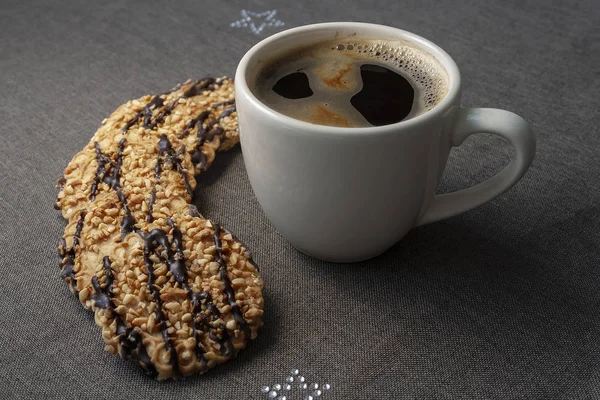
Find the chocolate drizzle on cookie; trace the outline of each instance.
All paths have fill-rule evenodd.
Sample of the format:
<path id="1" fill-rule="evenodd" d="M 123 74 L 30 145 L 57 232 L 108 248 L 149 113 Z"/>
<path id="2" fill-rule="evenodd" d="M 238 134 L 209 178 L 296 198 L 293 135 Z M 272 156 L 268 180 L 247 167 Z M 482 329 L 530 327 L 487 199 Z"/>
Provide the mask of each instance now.
<path id="1" fill-rule="evenodd" d="M 186 98 L 194 97 L 200 95 L 205 91 L 213 91 L 222 84 L 223 80 L 222 78 L 205 77 L 199 80 L 193 85 L 187 89 L 181 97 Z"/>
<path id="2" fill-rule="evenodd" d="M 159 153 L 155 167 L 155 183 L 148 201 L 148 212 L 146 220 L 150 224 L 153 220 L 153 209 L 156 198 L 156 187 L 160 182 L 163 164 L 171 164 L 172 168 L 180 173 L 187 191 L 190 196 L 194 195 L 185 170 L 180 159 L 185 151 L 185 146 L 181 147 L 179 152 L 175 153 L 173 149 L 170 141 L 166 135 L 162 134 L 160 137 L 158 144 Z"/>
<path id="3" fill-rule="evenodd" d="M 98 187 L 98 186 L 103 180 L 106 173 L 106 165 L 111 163 L 111 160 L 104 154 L 102 152 L 98 143 L 99 142 L 94 142 L 94 144 L 96 155 L 97 167 L 95 175 L 94 180 L 91 186 L 90 196 L 90 200 L 92 203 L 95 199 Z"/>
<path id="4" fill-rule="evenodd" d="M 154 173 L 155 183 L 148 201 L 148 213 L 146 219 L 147 223 L 151 223 L 153 220 L 153 209 L 156 198 L 156 188 L 160 182 L 160 178 L 162 170 L 162 158 L 160 153 L 155 164 Z"/>
<path id="5" fill-rule="evenodd" d="M 170 256 L 167 250 L 169 269 L 176 280 L 186 292 L 192 304 L 193 337 L 196 343 L 195 349 L 195 353 L 200 361 L 202 370 L 206 368 L 207 362 L 204 355 L 206 351 L 201 341 L 201 334 L 204 330 L 200 324 L 200 319 L 199 315 L 202 311 L 203 299 L 206 309 L 210 306 L 215 310 L 210 310 L 211 313 L 218 310 L 212 305 L 212 301 L 209 293 L 205 292 L 196 292 L 192 291 L 187 282 L 187 269 L 186 271 L 182 242 L 182 233 L 169 217 L 166 222 L 172 228 L 173 244 L 175 247 L 175 255 Z"/>
<path id="6" fill-rule="evenodd" d="M 97 193 L 99 183 L 102 182 L 108 185 L 110 189 L 114 190 L 123 207 L 124 213 L 120 226 L 121 230 L 121 234 L 120 241 L 123 241 L 126 236 L 130 233 L 139 231 L 135 225 L 135 220 L 128 206 L 126 198 L 122 191 L 120 180 L 120 173 L 122 165 L 124 147 L 126 142 L 126 138 L 122 138 L 119 142 L 116 162 L 113 163 L 111 158 L 106 154 L 102 152 L 98 142 L 94 142 L 95 152 L 96 150 L 97 167 L 94 180 L 91 187 L 91 193 L 90 198 L 93 202 Z"/>
<path id="7" fill-rule="evenodd" d="M 230 116 L 233 112 L 236 112 L 236 108 L 235 105 L 233 106 L 228 107 L 224 110 L 223 110 L 221 114 L 217 117 L 217 121 L 219 121 L 226 117 Z"/>
<path id="8" fill-rule="evenodd" d="M 162 122 L 167 115 L 169 115 L 179 102 L 180 99 L 192 97 L 202 94 L 205 91 L 211 91 L 218 87 L 222 81 L 214 78 L 205 78 L 198 81 L 188 89 L 179 97 L 170 104 L 162 111 L 158 115 L 155 119 L 154 122 L 148 125 L 147 128 L 152 129 Z"/>
<path id="9" fill-rule="evenodd" d="M 232 99 L 214 104 L 208 109 L 203 111 L 197 116 L 188 122 L 188 123 L 180 135 L 178 135 L 178 139 L 185 138 L 193 128 L 197 126 L 198 130 L 198 134 L 202 134 L 200 131 L 204 129 L 203 124 L 210 114 L 219 107 L 227 105 L 233 105 L 236 101 Z M 229 107 L 220 114 L 219 117 L 212 121 L 211 126 L 225 117 L 230 115 L 236 110 L 234 105 L 233 107 Z"/>
<path id="10" fill-rule="evenodd" d="M 219 263 L 220 269 L 219 267 L 220 278 L 223 283 L 224 287 L 223 291 L 226 298 L 226 302 L 231 306 L 235 321 L 236 321 L 248 339 L 250 336 L 250 329 L 242 315 L 240 308 L 237 303 L 235 297 L 235 293 L 228 275 L 226 262 L 224 260 L 222 245 L 220 237 L 220 233 L 221 227 L 217 224 L 213 224 L 214 228 L 214 240 L 216 248 L 216 255 L 215 260 Z"/>
<path id="11" fill-rule="evenodd" d="M 97 307 L 104 309 L 108 309 L 113 310 L 115 305 L 112 302 L 113 293 L 112 292 L 112 285 L 114 278 L 111 267 L 111 264 L 109 256 L 105 256 L 103 259 L 103 264 L 105 279 L 105 285 L 104 289 L 100 286 L 98 278 L 96 275 L 92 277 L 91 282 L 95 292 L 91 297 Z"/>
<path id="12" fill-rule="evenodd" d="M 164 100 L 158 95 L 153 97 L 153 99 L 145 105 L 143 109 L 136 114 L 132 119 L 128 121 L 122 129 L 122 131 L 124 134 L 143 117 L 143 123 L 144 127 L 149 128 L 151 124 L 151 121 L 153 110 L 157 109 L 163 106 Z"/>
<path id="13" fill-rule="evenodd" d="M 180 158 L 185 150 L 185 146 L 183 146 L 177 154 L 173 149 L 171 142 L 165 134 L 162 134 L 159 141 L 158 145 L 159 149 L 159 155 L 164 157 L 165 161 L 165 164 L 171 164 L 173 170 L 177 170 L 180 174 L 183 180 L 186 189 L 189 195 L 192 196 L 193 192 L 188 179 L 187 174 L 185 170 L 182 165 Z"/>
<path id="14" fill-rule="evenodd" d="M 224 132 L 224 130 L 219 124 L 221 120 L 225 118 L 231 116 L 232 112 L 236 112 L 236 107 L 233 100 L 229 100 L 231 101 L 222 102 L 212 107 L 213 110 L 220 106 L 225 105 L 230 105 L 221 112 L 218 117 L 214 119 L 207 123 L 206 130 L 207 132 L 205 136 L 203 141 L 212 141 L 216 137 L 221 137 Z"/>
<path id="15" fill-rule="evenodd" d="M 156 285 L 156 277 L 154 273 L 154 263 L 150 257 L 160 245 L 166 253 L 169 260 L 169 266 L 171 270 L 172 252 L 168 238 L 166 233 L 159 229 L 154 229 L 143 237 L 144 241 L 144 262 L 146 266 L 148 274 L 147 286 L 150 293 L 156 306 L 155 314 L 158 321 L 165 348 L 170 354 L 170 363 L 173 369 L 173 374 L 176 378 L 180 375 L 178 365 L 177 352 L 168 332 L 167 319 L 163 310 L 162 300 L 160 296 L 160 292 Z"/>
<path id="16" fill-rule="evenodd" d="M 185 137 L 194 126 L 198 127 L 196 150 L 192 155 L 192 162 L 197 165 L 201 170 L 205 170 L 207 161 L 206 156 L 200 149 L 205 140 L 212 141 L 215 136 L 221 136 L 224 132 L 223 128 L 215 125 L 222 119 L 232 114 L 236 109 L 234 104 L 236 100 L 232 99 L 212 105 L 209 109 L 204 111 L 189 122 L 184 130 L 178 137 L 180 139 Z M 152 129 L 156 128 L 158 124 L 163 122 L 166 116 L 170 114 L 177 105 L 181 99 L 193 97 L 201 94 L 206 91 L 212 91 L 219 87 L 224 80 L 207 77 L 198 81 L 185 91 L 182 95 L 178 97 L 160 111 L 152 122 L 152 110 L 158 109 L 164 105 L 164 101 L 160 96 L 156 96 L 139 112 L 130 120 L 126 124 L 122 130 L 124 134 L 142 118 L 144 118 L 143 127 L 147 129 Z M 204 129 L 203 124 L 213 110 L 225 105 L 230 105 L 217 118 L 213 120 Z M 192 192 L 186 176 L 182 174 L 186 188 L 191 195 Z"/>
<path id="17" fill-rule="evenodd" d="M 152 120 L 153 111 L 159 109 L 164 106 L 164 99 L 160 96 L 166 96 L 172 92 L 178 90 L 180 87 L 175 87 L 171 92 L 167 92 L 153 97 L 151 101 L 146 104 L 133 118 L 128 121 L 122 129 L 123 135 L 143 117 L 143 127 L 147 129 L 154 129 L 159 123 L 163 122 L 165 117 L 170 114 L 177 105 L 180 99 L 192 97 L 201 94 L 207 90 L 213 90 L 219 86 L 223 80 L 221 79 L 209 78 L 205 78 L 198 81 L 194 84 L 182 94 L 161 110 L 156 117 Z"/>
<path id="18" fill-rule="evenodd" d="M 215 137 L 219 137 L 224 133 L 224 129 L 218 125 L 220 121 L 224 118 L 229 116 L 236 111 L 236 106 L 234 105 L 223 110 L 219 116 L 208 123 L 206 130 L 209 131 L 205 134 L 203 142 L 206 141 L 212 141 Z"/>
<path id="19" fill-rule="evenodd" d="M 93 276 L 91 282 L 95 293 L 90 296 L 96 307 L 109 310 L 116 322 L 116 332 L 121 346 L 121 350 L 120 354 L 123 359 L 130 360 L 136 360 L 142 369 L 153 378 L 157 376 L 157 371 L 150 358 L 142 341 L 141 334 L 134 328 L 126 326 L 128 325 L 115 310 L 115 306 L 112 300 L 113 296 L 112 287 L 114 276 L 112 272 L 110 258 L 106 255 L 103 259 L 103 264 L 105 279 L 104 288 L 100 285 L 98 276 Z"/>
<path id="20" fill-rule="evenodd" d="M 175 248 L 175 254 L 167 254 L 169 269 L 177 281 L 187 293 L 188 297 L 192 303 L 193 309 L 193 335 L 196 341 L 196 354 L 203 365 L 207 362 L 204 356 L 205 350 L 200 337 L 200 333 L 208 330 L 210 339 L 220 344 L 223 356 L 231 357 L 235 355 L 235 351 L 231 342 L 229 334 L 226 328 L 221 322 L 215 330 L 209 323 L 207 314 L 203 312 L 206 310 L 213 321 L 218 320 L 221 316 L 217 307 L 213 304 L 211 295 L 207 292 L 196 292 L 192 291 L 187 282 L 187 272 L 185 265 L 182 243 L 182 233 L 169 217 L 166 222 L 172 229 L 173 242 L 172 243 Z"/>
<path id="21" fill-rule="evenodd" d="M 175 248 L 174 254 L 170 249 L 167 252 L 169 270 L 172 274 L 177 282 L 188 292 L 190 289 L 187 283 L 187 272 L 185 264 L 185 259 L 183 251 L 182 238 L 182 234 L 181 232 L 174 223 L 171 218 L 167 218 L 167 223 L 172 229 L 172 233 L 173 239 L 172 243 Z"/>
<path id="22" fill-rule="evenodd" d="M 201 369 L 206 369 L 207 363 L 205 356 L 206 350 L 201 340 L 201 334 L 206 330 L 210 329 L 208 324 L 206 315 L 203 312 L 203 307 L 211 313 L 215 310 L 218 314 L 218 309 L 213 305 L 211 295 L 207 292 L 193 292 L 188 290 L 188 296 L 192 304 L 192 320 L 193 336 L 196 344 L 195 347 L 195 353 L 201 364 Z"/>
<path id="23" fill-rule="evenodd" d="M 204 111 L 186 125 L 186 127 L 182 133 L 177 138 L 185 138 L 193 128 L 197 126 L 197 139 L 195 151 L 192 155 L 192 162 L 197 165 L 201 170 L 205 170 L 207 166 L 207 160 L 206 156 L 202 151 L 202 146 L 206 140 L 212 141 L 214 137 L 222 135 L 225 131 L 220 126 L 216 126 L 220 120 L 230 115 L 236 110 L 234 105 L 235 101 L 233 99 L 212 105 L 209 109 Z M 204 123 L 213 111 L 224 105 L 230 105 L 230 107 L 226 108 L 217 118 L 212 120 L 204 126 Z"/>
<path id="24" fill-rule="evenodd" d="M 152 122 L 150 122 L 150 118 L 144 120 L 144 127 L 148 129 L 154 129 L 158 124 L 163 122 L 166 116 L 168 116 L 177 105 L 181 99 L 196 96 L 201 94 L 205 91 L 211 91 L 217 88 L 222 81 L 214 78 L 205 78 L 198 81 L 189 88 L 179 97 L 173 101 L 160 112 Z"/>
<path id="25" fill-rule="evenodd" d="M 126 201 L 121 191 L 120 182 L 120 171 L 122 166 L 123 152 L 126 139 L 122 138 L 119 142 L 117 155 L 117 159 L 115 165 L 111 164 L 111 174 L 107 175 L 105 172 L 103 177 L 103 181 L 108 184 L 110 188 L 116 191 L 120 201 L 126 208 Z"/>
<path id="26" fill-rule="evenodd" d="M 71 247 L 67 252 L 66 247 L 66 243 L 63 239 L 61 242 L 61 248 L 59 249 L 59 253 L 63 258 L 61 263 L 62 269 L 60 277 L 68 283 L 70 283 L 73 293 L 77 294 L 77 282 L 74 270 L 75 264 L 75 256 L 76 248 L 79 247 L 81 234 L 83 227 L 85 215 L 85 210 L 81 210 L 80 215 L 73 238 L 73 242 Z"/>
<path id="27" fill-rule="evenodd" d="M 64 176 L 57 180 L 56 188 L 59 192 L 63 191 L 65 185 L 67 181 L 65 177 Z M 61 210 L 60 204 L 58 202 L 55 202 L 54 207 L 55 210 Z"/>
<path id="28" fill-rule="evenodd" d="M 206 155 L 202 152 L 201 148 L 204 143 L 207 130 L 203 126 L 204 121 L 210 113 L 206 115 L 202 117 L 204 118 L 198 122 L 197 127 L 198 125 L 197 132 L 197 141 L 195 150 L 192 156 L 192 162 L 198 166 L 201 170 L 205 170 L 207 166 L 207 159 Z"/>
<path id="29" fill-rule="evenodd" d="M 202 129 L 202 125 L 203 123 L 208 117 L 211 113 L 211 112 L 210 108 L 209 110 L 205 110 L 203 111 L 197 116 L 188 122 L 185 127 L 181 134 L 178 135 L 178 139 L 182 139 L 186 137 L 193 128 L 197 126 L 199 130 Z"/>
<path id="30" fill-rule="evenodd" d="M 63 177 L 57 180 L 57 182 L 56 188 L 57 188 L 59 192 L 63 190 L 64 186 L 65 183 L 66 185 L 66 181 L 67 181 L 65 177 Z"/>
<path id="31" fill-rule="evenodd" d="M 195 351 L 202 365 L 206 365 L 206 360 L 204 356 L 205 350 L 201 340 L 200 333 L 209 329 L 209 338 L 214 341 L 220 343 L 223 355 L 231 358 L 235 353 L 227 330 L 222 323 L 215 329 L 211 329 L 204 314 L 200 315 L 202 311 L 202 304 L 214 320 L 220 318 L 219 310 L 213 305 L 209 292 L 193 292 L 187 282 L 187 272 L 182 244 L 182 233 L 170 218 L 166 221 L 172 229 L 173 240 L 170 242 L 166 232 L 156 228 L 143 237 L 145 242 L 144 251 L 144 260 L 148 273 L 148 287 L 156 306 L 156 315 L 166 348 L 170 353 L 170 361 L 175 371 L 177 367 L 177 354 L 168 332 L 168 321 L 164 313 L 160 292 L 155 286 L 154 264 L 150 256 L 161 246 L 166 256 L 166 263 L 175 280 L 186 292 L 193 306 L 193 332 L 197 347 Z M 175 246 L 175 251 L 172 250 L 171 246 Z"/>
<path id="32" fill-rule="evenodd" d="M 187 281 L 187 272 L 183 250 L 182 233 L 170 218 L 166 220 L 172 230 L 172 243 L 168 238 L 167 233 L 159 229 L 155 229 L 143 237 L 145 242 L 144 251 L 144 260 L 148 273 L 148 286 L 156 306 L 156 315 L 166 348 L 170 353 L 170 358 L 173 368 L 177 368 L 177 354 L 168 332 L 168 321 L 164 313 L 160 292 L 155 286 L 154 264 L 151 257 L 160 246 L 163 250 L 169 270 L 177 283 L 185 290 L 192 304 L 193 336 L 196 342 L 195 353 L 204 369 L 208 363 L 204 355 L 206 351 L 200 337 L 203 332 L 207 332 L 211 341 L 221 344 L 221 353 L 227 357 L 235 356 L 235 350 L 225 325 L 221 323 L 216 327 L 211 326 L 209 319 L 215 321 L 221 318 L 219 310 L 213 303 L 209 292 L 196 292 L 191 289 Z M 243 324 L 239 324 L 249 339 L 250 331 L 242 317 Z M 225 287 L 229 286 L 233 294 L 229 278 L 225 272 L 226 280 Z M 220 275 L 223 280 L 222 269 Z"/>

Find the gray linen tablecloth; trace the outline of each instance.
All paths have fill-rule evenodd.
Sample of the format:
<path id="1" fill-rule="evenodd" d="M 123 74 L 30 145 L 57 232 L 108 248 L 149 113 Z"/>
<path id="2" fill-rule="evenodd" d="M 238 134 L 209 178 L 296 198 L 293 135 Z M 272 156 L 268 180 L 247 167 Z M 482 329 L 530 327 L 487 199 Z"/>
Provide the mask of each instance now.
<path id="1" fill-rule="evenodd" d="M 546 2 L 541 0 L 489 2 L 478 1 L 287 1 L 265 0 L 220 2 L 64 1 L 3 1 L 0 10 L 0 261 L 0 398 L 114 399 L 127 398 L 187 399 L 265 399 L 260 386 L 283 383 L 291 370 L 297 367 L 309 383 L 331 384 L 321 399 L 600 399 L 600 131 L 600 44 L 600 8 L 597 1 Z M 122 103 L 145 94 L 162 92 L 182 80 L 210 75 L 233 75 L 240 56 L 260 39 L 288 27 L 333 20 L 366 21 L 396 26 L 424 36 L 447 50 L 461 68 L 464 86 L 463 105 L 508 108 L 531 122 L 539 138 L 537 158 L 523 180 L 501 197 L 469 213 L 416 229 L 386 254 L 367 262 L 342 266 L 320 262 L 297 252 L 270 226 L 251 191 L 239 148 L 221 156 L 197 187 L 194 202 L 204 214 L 232 230 L 252 248 L 265 280 L 265 325 L 258 338 L 238 358 L 200 377 L 160 383 L 143 375 L 137 367 L 105 352 L 99 329 L 60 279 L 56 246 L 65 223 L 53 206 L 56 194 L 54 184 L 73 155 L 87 143 L 101 121 Z M 478 134 L 454 152 L 439 191 L 452 191 L 484 180 L 506 164 L 512 153 L 501 139 Z M 302 398 L 296 388 L 287 400 Z"/>

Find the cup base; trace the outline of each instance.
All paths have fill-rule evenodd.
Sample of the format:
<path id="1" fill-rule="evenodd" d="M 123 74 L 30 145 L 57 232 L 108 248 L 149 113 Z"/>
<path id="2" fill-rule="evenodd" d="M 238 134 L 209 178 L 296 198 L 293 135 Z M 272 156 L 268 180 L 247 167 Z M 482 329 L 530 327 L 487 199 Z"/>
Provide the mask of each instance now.
<path id="1" fill-rule="evenodd" d="M 292 244 L 297 250 L 306 255 L 313 258 L 323 261 L 333 263 L 341 264 L 352 263 L 356 263 L 368 260 L 379 256 L 387 251 L 391 247 L 387 247 L 381 250 L 369 253 L 357 255 L 340 255 L 338 256 L 329 254 L 327 255 L 314 253 L 303 249 L 296 246 Z"/>

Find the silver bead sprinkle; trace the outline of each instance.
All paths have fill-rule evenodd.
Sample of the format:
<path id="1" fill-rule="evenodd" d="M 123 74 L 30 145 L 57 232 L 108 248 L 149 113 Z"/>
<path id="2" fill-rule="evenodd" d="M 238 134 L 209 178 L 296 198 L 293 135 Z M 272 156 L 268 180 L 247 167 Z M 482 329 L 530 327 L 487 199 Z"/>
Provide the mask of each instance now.
<path id="1" fill-rule="evenodd" d="M 275 384 L 273 387 L 274 390 L 277 391 L 281 390 L 282 388 L 283 387 L 279 384 Z"/>
<path id="2" fill-rule="evenodd" d="M 302 383 L 298 386 L 302 389 L 305 390 L 308 388 L 308 384 L 306 383 Z"/>
<path id="3" fill-rule="evenodd" d="M 314 383 L 310 385 L 311 389 L 315 390 L 319 388 L 319 387 L 318 383 Z"/>
<path id="4" fill-rule="evenodd" d="M 277 392 L 273 390 L 268 393 L 268 398 L 273 399 L 277 397 Z"/>
<path id="5" fill-rule="evenodd" d="M 321 396 L 322 392 L 321 390 L 315 390 L 313 393 L 314 396 L 317 397 Z"/>
<path id="6" fill-rule="evenodd" d="M 305 382 L 305 378 L 303 376 L 299 376 L 298 379 L 299 382 Z"/>
<path id="7" fill-rule="evenodd" d="M 270 390 L 269 386 L 263 386 L 261 389 L 262 392 L 264 393 L 268 393 Z"/>
<path id="8" fill-rule="evenodd" d="M 287 400 L 287 397 L 285 396 L 280 396 L 275 400 Z"/>
<path id="9" fill-rule="evenodd" d="M 299 374 L 299 370 L 297 369 L 293 369 L 291 372 L 292 375 L 297 376 Z"/>
<path id="10" fill-rule="evenodd" d="M 292 387 L 290 384 L 285 384 L 283 387 L 283 389 L 287 390 L 285 391 L 290 391 Z"/>
<path id="11" fill-rule="evenodd" d="M 305 397 L 304 400 L 313 400 L 313 397 L 309 395 Z"/>
<path id="12" fill-rule="evenodd" d="M 286 378 L 286 382 L 290 383 L 294 382 L 294 378 L 293 376 L 289 376 Z"/>
<path id="13" fill-rule="evenodd" d="M 331 385 L 327 383 L 323 385 L 323 389 L 325 390 L 329 390 L 331 389 Z"/>

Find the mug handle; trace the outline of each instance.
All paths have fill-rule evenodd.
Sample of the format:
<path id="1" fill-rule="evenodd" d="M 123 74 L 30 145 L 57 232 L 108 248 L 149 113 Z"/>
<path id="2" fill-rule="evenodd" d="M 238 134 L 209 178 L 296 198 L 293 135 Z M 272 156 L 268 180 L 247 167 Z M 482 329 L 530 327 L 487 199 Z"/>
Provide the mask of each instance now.
<path id="1" fill-rule="evenodd" d="M 469 188 L 448 194 L 436 195 L 428 208 L 418 222 L 418 226 L 441 220 L 470 210 L 491 200 L 503 193 L 515 184 L 524 174 L 531 164 L 535 154 L 536 144 L 535 136 L 531 127 L 523 118 L 509 111 L 489 108 L 464 108 L 459 110 L 451 140 L 452 146 L 459 146 L 470 135 L 483 132 L 496 134 L 508 140 L 515 149 L 515 157 L 504 169 L 488 180 Z"/>

